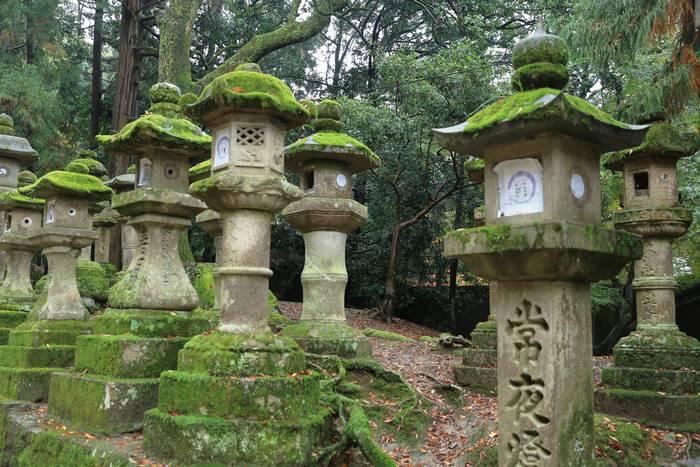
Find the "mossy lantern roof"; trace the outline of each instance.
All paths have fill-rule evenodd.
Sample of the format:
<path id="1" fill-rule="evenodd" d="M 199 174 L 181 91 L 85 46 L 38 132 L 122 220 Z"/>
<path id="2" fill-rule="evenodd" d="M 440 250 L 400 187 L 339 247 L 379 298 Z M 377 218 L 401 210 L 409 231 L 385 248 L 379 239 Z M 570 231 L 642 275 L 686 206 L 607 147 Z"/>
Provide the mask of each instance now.
<path id="1" fill-rule="evenodd" d="M 602 159 L 603 165 L 609 169 L 619 171 L 623 170 L 624 163 L 631 160 L 649 157 L 659 159 L 666 159 L 677 160 L 692 154 L 692 149 L 673 125 L 663 122 L 658 122 L 650 125 L 649 129 L 640 145 L 632 148 L 609 153 L 605 154 Z"/>
<path id="2" fill-rule="evenodd" d="M 295 172 L 302 172 L 304 163 L 313 160 L 335 160 L 346 163 L 351 172 L 359 172 L 378 167 L 380 163 L 379 157 L 365 145 L 354 138 L 342 132 L 342 125 L 340 121 L 342 114 L 342 108 L 338 102 L 330 100 L 325 100 L 318 106 L 317 111 L 318 118 L 312 123 L 317 132 L 299 140 L 286 147 L 286 167 Z"/>
<path id="3" fill-rule="evenodd" d="M 280 79 L 263 73 L 257 64 L 250 63 L 240 65 L 232 72 L 223 75 L 217 78 L 205 87 L 196 101 L 185 106 L 186 112 L 194 118 L 204 122 L 210 126 L 217 126 L 226 115 L 233 113 L 251 113 L 268 115 L 276 118 L 285 129 L 291 129 L 307 122 L 310 117 L 310 113 L 303 105 L 298 102 L 290 88 Z"/>
<path id="4" fill-rule="evenodd" d="M 7 210 L 14 208 L 22 208 L 36 210 L 42 210 L 45 201 L 42 199 L 24 195 L 20 193 L 16 190 L 12 190 L 4 193 L 0 193 L 0 208 Z"/>
<path id="5" fill-rule="evenodd" d="M 174 156 L 178 155 L 190 159 L 202 159 L 209 156 L 211 144 L 211 137 L 195 124 L 183 115 L 180 101 L 181 95 L 179 87 L 166 83 L 159 83 L 151 87 L 149 94 L 151 106 L 144 115 L 124 126 L 118 133 L 111 135 L 98 135 L 95 139 L 109 152 L 120 154 L 137 154 L 150 155 L 153 151 L 163 150 Z"/>
<path id="6" fill-rule="evenodd" d="M 648 126 L 628 124 L 617 120 L 583 99 L 563 92 L 569 78 L 566 66 L 568 59 L 568 49 L 562 38 L 546 33 L 539 24 L 533 35 L 517 43 L 513 50 L 512 59 L 515 71 L 511 81 L 516 93 L 503 97 L 468 117 L 466 121 L 455 126 L 433 130 L 442 146 L 450 150 L 482 157 L 486 148 L 548 133 L 563 134 L 596 146 L 599 153 L 619 150 L 640 144 Z"/>
<path id="7" fill-rule="evenodd" d="M 193 166 L 189 169 L 188 174 L 191 183 L 208 177 L 210 176 L 211 170 L 212 162 L 210 158 Z"/>
<path id="8" fill-rule="evenodd" d="M 41 177 L 33 183 L 24 187 L 18 189 L 20 194 L 45 198 L 60 195 L 82 198 L 88 198 L 93 202 L 110 200 L 113 193 L 112 189 L 108 187 L 99 179 L 93 176 L 87 174 L 63 171 L 52 171 Z"/>
<path id="9" fill-rule="evenodd" d="M 27 139 L 21 137 L 15 136 L 14 123 L 12 118 L 8 114 L 0 113 L 0 157 L 17 160 L 21 166 L 26 166 L 30 165 L 37 160 L 38 156 L 37 152 L 33 149 Z"/>
<path id="10" fill-rule="evenodd" d="M 135 185 L 135 173 L 128 173 L 119 175 L 118 175 L 104 182 L 106 186 L 111 187 L 114 191 L 119 192 L 126 191 L 134 189 Z"/>

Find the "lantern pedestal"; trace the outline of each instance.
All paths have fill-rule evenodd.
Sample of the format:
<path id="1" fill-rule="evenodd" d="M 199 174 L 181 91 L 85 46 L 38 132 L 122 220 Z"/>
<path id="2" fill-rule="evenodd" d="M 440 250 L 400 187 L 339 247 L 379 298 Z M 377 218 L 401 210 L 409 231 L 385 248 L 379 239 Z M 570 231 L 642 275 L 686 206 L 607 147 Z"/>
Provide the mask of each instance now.
<path id="1" fill-rule="evenodd" d="M 593 439 L 593 397 L 590 301 L 590 282 L 614 275 L 625 263 L 639 254 L 641 243 L 634 235 L 609 230 L 596 225 L 571 222 L 553 222 L 540 224 L 488 226 L 451 232 L 445 239 L 445 255 L 450 258 L 457 258 L 473 273 L 498 283 L 497 293 L 493 295 L 491 312 L 497 319 L 498 363 L 499 427 L 503 442 L 499 444 L 499 457 L 504 463 L 533 462 L 543 465 L 592 465 Z M 590 453 L 591 458 L 582 458 L 583 453 Z"/>
<path id="2" fill-rule="evenodd" d="M 14 305 L 24 305 L 33 303 L 35 297 L 33 288 L 31 283 L 30 272 L 32 259 L 37 248 L 25 236 L 4 234 L 0 239 L 0 250 L 6 252 L 6 272 L 5 280 L 0 288 L 0 303 Z"/>
<path id="3" fill-rule="evenodd" d="M 456 383 L 475 391 L 493 394 L 497 391 L 497 322 L 492 312 L 487 321 L 478 323 L 471 334 L 472 347 L 462 350 L 462 365 L 456 365 L 454 369 Z"/>

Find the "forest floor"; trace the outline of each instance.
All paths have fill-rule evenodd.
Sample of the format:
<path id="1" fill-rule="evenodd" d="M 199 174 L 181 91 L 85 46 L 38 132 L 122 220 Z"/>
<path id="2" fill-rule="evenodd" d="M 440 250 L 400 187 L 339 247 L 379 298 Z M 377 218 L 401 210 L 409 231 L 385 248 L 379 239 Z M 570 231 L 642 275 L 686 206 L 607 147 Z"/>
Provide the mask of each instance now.
<path id="1" fill-rule="evenodd" d="M 371 311 L 348 309 L 346 313 L 350 325 L 361 330 L 372 328 L 399 334 L 414 340 L 407 342 L 370 337 L 375 358 L 387 368 L 400 374 L 413 389 L 434 403 L 429 415 L 432 420 L 422 441 L 411 447 L 397 444 L 389 437 L 377 440 L 401 466 L 425 466 L 480 465 L 479 454 L 483 457 L 486 452 L 485 447 L 496 445 L 498 441 L 497 418 L 497 401 L 495 396 L 489 396 L 465 390 L 456 398 L 449 396 L 449 392 L 439 389 L 454 384 L 453 367 L 461 361 L 458 349 L 448 349 L 418 340 L 422 336 L 439 336 L 438 331 L 400 319 L 388 324 L 372 316 Z M 700 465 L 700 463 L 687 463 L 688 453 L 700 449 L 700 434 L 678 433 L 638 425 L 649 433 L 652 438 L 667 445 L 674 461 L 667 465 Z M 280 311 L 286 316 L 297 321 L 301 313 L 301 303 L 280 302 Z M 608 356 L 594 357 L 594 383 L 599 386 L 600 368 L 611 365 L 613 359 Z M 610 445 L 614 446 L 618 439 L 611 435 Z M 599 458 L 605 454 L 597 449 Z M 615 426 L 605 418 L 607 425 Z"/>

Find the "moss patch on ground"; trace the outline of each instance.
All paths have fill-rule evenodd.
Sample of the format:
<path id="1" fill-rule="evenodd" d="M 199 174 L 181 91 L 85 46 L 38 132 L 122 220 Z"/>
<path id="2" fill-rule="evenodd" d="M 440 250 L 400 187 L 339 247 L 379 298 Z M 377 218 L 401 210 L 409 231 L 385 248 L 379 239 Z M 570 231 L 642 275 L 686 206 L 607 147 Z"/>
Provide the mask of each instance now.
<path id="1" fill-rule="evenodd" d="M 415 342 L 415 340 L 400 334 L 382 330 L 371 328 L 366 328 L 363 332 L 363 334 L 369 337 L 373 337 L 382 339 L 389 340 L 404 342 Z"/>

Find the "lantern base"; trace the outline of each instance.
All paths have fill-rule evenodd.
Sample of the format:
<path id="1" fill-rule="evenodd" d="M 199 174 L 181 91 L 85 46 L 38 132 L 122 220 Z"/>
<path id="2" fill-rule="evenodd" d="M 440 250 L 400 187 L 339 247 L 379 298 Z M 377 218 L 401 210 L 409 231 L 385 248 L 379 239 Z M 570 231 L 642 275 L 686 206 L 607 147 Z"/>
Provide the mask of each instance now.
<path id="1" fill-rule="evenodd" d="M 497 390 L 497 323 L 490 315 L 489 320 L 479 323 L 471 334 L 472 348 L 467 348 L 462 351 L 463 360 L 461 365 L 454 366 L 455 379 L 457 383 L 472 390 L 489 394 L 495 394 Z"/>
<path id="2" fill-rule="evenodd" d="M 306 352 L 321 355 L 333 355 L 345 358 L 360 358 L 373 356 L 370 340 L 359 331 L 342 322 L 330 322 L 303 321 L 283 329 L 282 335 L 293 338 Z"/>

